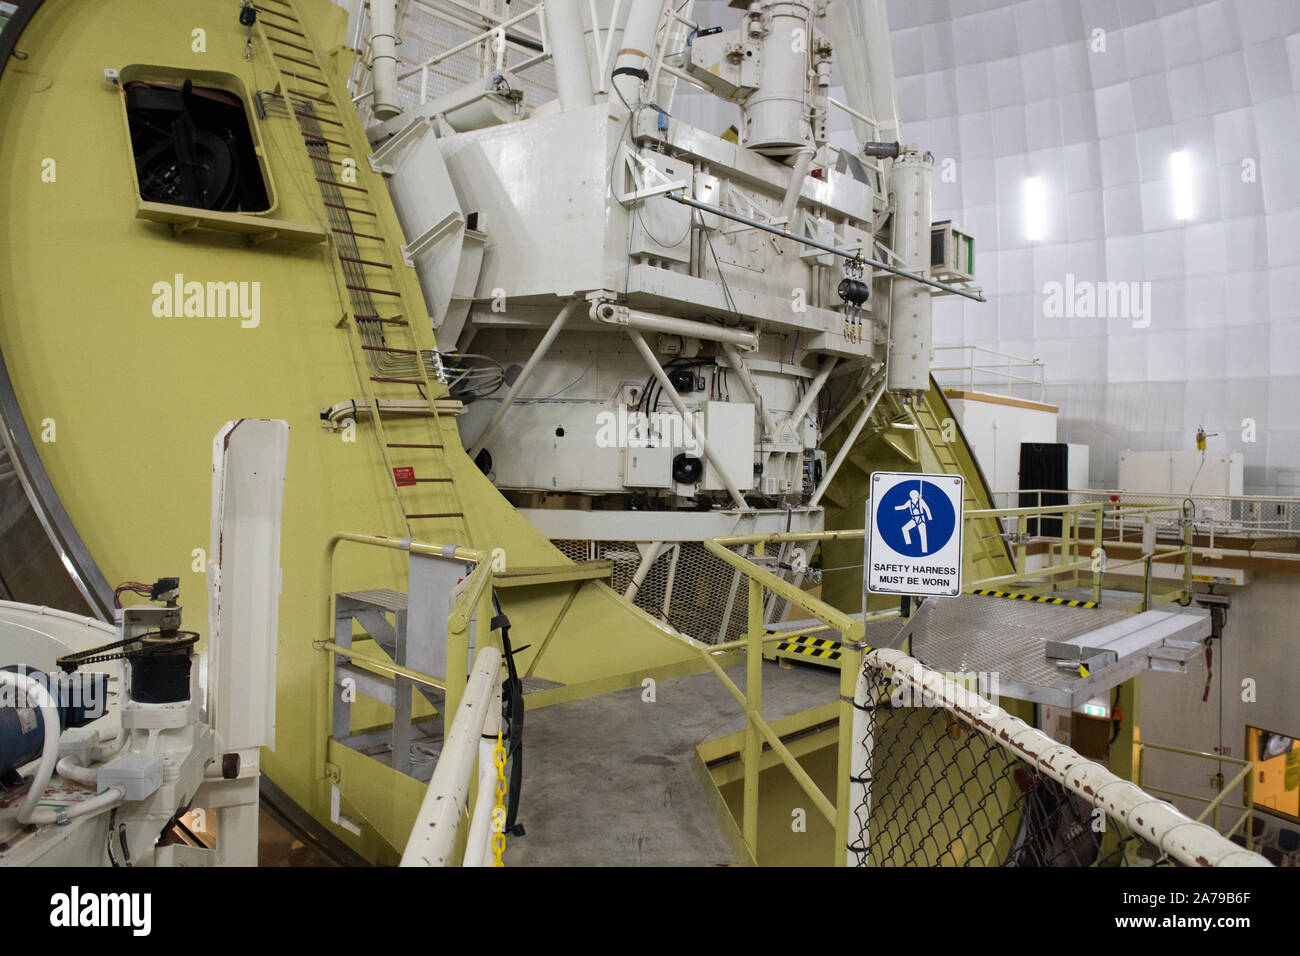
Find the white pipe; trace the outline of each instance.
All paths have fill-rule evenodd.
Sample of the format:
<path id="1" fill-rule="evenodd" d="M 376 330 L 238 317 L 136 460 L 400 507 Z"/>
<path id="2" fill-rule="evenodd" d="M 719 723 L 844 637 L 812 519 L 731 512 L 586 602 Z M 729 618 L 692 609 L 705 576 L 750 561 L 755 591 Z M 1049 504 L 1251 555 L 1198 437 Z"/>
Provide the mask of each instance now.
<path id="1" fill-rule="evenodd" d="M 95 768 L 85 767 L 78 762 L 70 755 L 59 759 L 56 765 L 56 771 L 62 777 L 90 787 L 97 787 L 98 772 Z"/>
<path id="2" fill-rule="evenodd" d="M 555 69 L 556 86 L 561 109 L 566 111 L 592 105 L 594 98 L 581 14 L 577 0 L 546 0 L 544 12 L 549 52 Z"/>
<path id="3" fill-rule="evenodd" d="M 850 452 L 885 390 L 885 381 L 882 379 L 871 399 L 866 405 L 840 448 L 809 503 L 810 508 L 817 506 L 839 469 Z"/>
<path id="4" fill-rule="evenodd" d="M 633 577 L 625 590 L 624 599 L 628 601 L 634 601 L 652 565 L 663 553 L 665 549 L 664 543 L 660 541 L 650 542 L 649 548 L 643 556 Z"/>
<path id="5" fill-rule="evenodd" d="M 462 699 L 447 732 L 443 747 L 400 862 L 402 867 L 450 865 L 459 819 L 466 806 L 470 780 L 488 713 L 497 705 L 501 652 L 494 646 L 480 648 Z"/>
<path id="6" fill-rule="evenodd" d="M 607 324 L 626 326 L 631 328 L 730 344 L 751 351 L 757 348 L 758 337 L 751 332 L 717 326 L 701 321 L 656 315 L 627 309 L 608 303 L 599 303 L 592 306 L 590 314 L 593 319 Z"/>
<path id="7" fill-rule="evenodd" d="M 828 356 L 810 383 L 806 392 L 798 405 L 790 416 L 790 421 L 796 424 L 802 420 L 812 406 L 838 362 L 838 357 Z"/>
<path id="8" fill-rule="evenodd" d="M 656 34 L 662 15 L 664 0 L 638 0 L 629 5 L 628 17 L 621 35 L 621 44 L 611 72 L 623 69 L 637 70 L 648 73 L 648 66 L 653 54 Z M 639 75 L 623 74 L 613 78 L 608 101 L 635 106 L 642 101 L 641 91 L 644 81 Z"/>
<path id="9" fill-rule="evenodd" d="M 864 666 L 880 669 L 892 684 L 907 686 L 914 700 L 932 701 L 1035 769 L 1124 824 L 1132 832 L 1185 866 L 1271 866 L 1265 858 L 1232 843 L 1210 826 L 1193 821 L 1167 802 L 1155 798 L 1133 783 L 1119 777 L 981 697 L 896 649 L 882 648 L 867 653 Z"/>
<path id="10" fill-rule="evenodd" d="M 60 728 L 60 721 L 53 699 L 47 690 L 39 681 L 27 674 L 21 674 L 11 671 L 0 671 L 0 684 L 7 685 L 11 688 L 16 703 L 20 701 L 27 706 L 38 708 L 42 717 L 44 733 L 44 743 L 39 765 L 26 797 L 18 812 L 18 822 L 25 825 L 35 822 L 36 807 L 49 783 L 57 765 Z"/>
<path id="11" fill-rule="evenodd" d="M 629 335 L 664 391 L 682 418 L 684 428 L 689 430 L 698 443 L 708 461 L 712 464 L 737 506 L 744 510 L 750 510 L 743 496 L 703 432 L 694 427 L 683 401 L 639 331 L 629 328 Z"/>
<path id="12" fill-rule="evenodd" d="M 394 118 L 402 112 L 399 102 L 398 93 L 396 44 L 396 0 L 371 0 L 371 66 L 373 81 L 372 111 L 377 119 L 384 121 Z"/>
<path id="13" fill-rule="evenodd" d="M 468 453 L 471 460 L 477 457 L 498 426 L 540 362 L 545 356 L 577 307 L 579 301 L 575 299 L 567 302 L 554 319 L 495 413 Z"/>
<path id="14" fill-rule="evenodd" d="M 782 220 L 790 227 L 795 213 L 802 188 L 807 176 L 815 151 L 809 148 L 802 150 L 798 153 L 787 190 L 783 199 L 780 216 Z"/>
<path id="15" fill-rule="evenodd" d="M 494 861 L 492 842 L 497 832 L 497 821 L 494 817 L 497 776 L 497 771 L 494 761 L 497 735 L 501 727 L 501 716 L 500 707 L 489 707 L 478 748 L 478 789 L 467 842 L 463 866 L 468 867 L 491 866 Z"/>

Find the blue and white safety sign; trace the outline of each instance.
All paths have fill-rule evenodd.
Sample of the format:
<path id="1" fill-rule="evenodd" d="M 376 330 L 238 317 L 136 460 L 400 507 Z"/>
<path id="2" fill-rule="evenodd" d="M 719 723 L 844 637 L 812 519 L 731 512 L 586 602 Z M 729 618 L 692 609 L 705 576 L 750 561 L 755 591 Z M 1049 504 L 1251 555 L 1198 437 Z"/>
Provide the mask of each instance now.
<path id="1" fill-rule="evenodd" d="M 962 541 L 964 482 L 962 476 L 883 472 L 871 474 L 871 493 L 867 507 L 866 588 L 868 592 L 917 595 L 956 595 L 961 593 Z"/>

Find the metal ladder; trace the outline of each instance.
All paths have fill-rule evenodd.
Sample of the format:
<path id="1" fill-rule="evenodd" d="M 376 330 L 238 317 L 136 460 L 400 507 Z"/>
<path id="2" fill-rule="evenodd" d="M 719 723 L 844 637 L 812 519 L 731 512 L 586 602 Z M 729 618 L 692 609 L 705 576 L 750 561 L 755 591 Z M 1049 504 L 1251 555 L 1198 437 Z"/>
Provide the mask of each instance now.
<path id="1" fill-rule="evenodd" d="M 279 71 L 279 93 L 298 123 L 317 184 L 342 287 L 344 312 L 338 326 L 347 329 L 363 397 L 368 404 L 378 444 L 408 535 L 435 535 L 450 540 L 469 541 L 465 515 L 446 454 L 445 437 L 457 435 L 454 423 L 442 423 L 436 401 L 446 395 L 421 297 L 398 281 L 402 270 L 408 268 L 399 243 L 387 237 L 373 193 L 386 191 L 381 177 L 363 160 L 370 151 L 351 103 L 322 67 L 293 0 L 264 0 L 256 6 L 258 30 Z M 423 405 L 382 410 L 386 403 L 419 398 Z"/>

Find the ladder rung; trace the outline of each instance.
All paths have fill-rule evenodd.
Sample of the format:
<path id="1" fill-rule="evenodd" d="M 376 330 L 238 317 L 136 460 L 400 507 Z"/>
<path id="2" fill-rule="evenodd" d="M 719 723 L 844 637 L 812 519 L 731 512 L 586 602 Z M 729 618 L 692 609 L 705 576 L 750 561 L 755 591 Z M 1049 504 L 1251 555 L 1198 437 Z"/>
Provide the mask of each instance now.
<path id="1" fill-rule="evenodd" d="M 349 185 L 330 179 L 324 179 L 317 177 L 316 181 L 319 183 L 336 186 L 340 188 L 349 189 L 368 194 L 368 190 L 362 187 Z"/>
<path id="2" fill-rule="evenodd" d="M 377 261 L 348 256 L 340 254 L 338 257 L 341 261 L 351 262 L 389 269 L 391 270 L 393 266 L 389 264 Z"/>
<path id="3" fill-rule="evenodd" d="M 309 82 L 328 88 L 327 82 L 303 75 L 287 70 L 280 71 L 285 75 Z M 294 95 L 306 95 L 296 91 Z M 296 47 L 296 45 L 290 44 L 288 45 Z"/>
<path id="4" fill-rule="evenodd" d="M 439 444 L 422 444 L 400 443 L 388 443 L 385 447 L 392 448 L 419 449 L 436 450 L 443 450 L 445 445 Z"/>
<path id="5" fill-rule="evenodd" d="M 347 285 L 346 288 L 352 291 L 360 291 L 388 295 L 396 297 L 400 297 L 401 293 L 394 291 L 377 289 L 370 287 Z"/>
<path id="6" fill-rule="evenodd" d="M 350 235 L 354 237 L 372 240 L 380 242 L 385 242 L 383 237 L 360 233 L 350 230 L 332 228 L 331 231 L 338 234 Z"/>
<path id="7" fill-rule="evenodd" d="M 323 136 L 310 136 L 305 132 L 303 132 L 304 139 L 310 143 L 313 142 L 324 143 L 338 146 L 349 149 L 351 148 L 350 144 L 340 141 L 333 140 Z M 327 159 L 327 157 L 313 157 L 313 159 Z M 302 115 L 311 115 L 309 114 L 299 114 Z"/>
<path id="8" fill-rule="evenodd" d="M 281 44 L 308 53 L 314 53 L 313 49 L 273 37 L 267 37 L 269 41 Z M 322 81 L 311 80 L 314 82 L 320 82 Z M 300 78 L 308 79 L 305 76 Z M 287 74 L 290 75 L 297 75 L 295 74 Z"/>
<path id="9" fill-rule="evenodd" d="M 415 478 L 413 479 L 405 479 L 403 481 L 421 483 L 453 483 L 453 478 Z"/>
<path id="10" fill-rule="evenodd" d="M 294 91 L 292 95 L 298 97 L 312 101 L 333 108 L 336 104 L 331 100 L 314 96 L 301 91 Z M 292 76 L 297 74 L 288 74 Z"/>
<path id="11" fill-rule="evenodd" d="M 295 23 L 301 22 L 296 17 L 270 10 L 262 6 L 256 6 L 252 7 L 259 12 L 272 16 L 277 16 Z"/>
<path id="12" fill-rule="evenodd" d="M 361 346 L 362 350 L 395 354 L 414 355 L 418 354 L 416 350 L 400 349 L 388 347 L 369 346 Z"/>
<path id="13" fill-rule="evenodd" d="M 423 514 L 408 514 L 405 516 L 408 520 L 421 519 L 464 518 L 463 513 L 425 513 Z"/>
<path id="14" fill-rule="evenodd" d="M 262 21 L 262 26 L 276 29 L 306 39 L 306 35 L 302 33 L 283 26 L 278 24 Z"/>
<path id="15" fill-rule="evenodd" d="M 296 116 L 313 119 L 339 127 L 343 127 L 344 123 L 318 116 L 317 114 L 294 110 Z M 341 144 L 346 146 L 348 144 Z"/>
<path id="16" fill-rule="evenodd" d="M 422 386 L 427 383 L 422 380 L 417 380 L 382 377 L 376 377 L 372 376 L 369 381 L 384 383 L 405 384 L 417 386 Z"/>
<path id="17" fill-rule="evenodd" d="M 325 206 L 332 208 L 340 209 L 361 214 L 369 215 L 373 217 L 377 217 L 377 213 L 348 206 L 344 204 L 338 204 L 327 202 L 323 202 Z"/>

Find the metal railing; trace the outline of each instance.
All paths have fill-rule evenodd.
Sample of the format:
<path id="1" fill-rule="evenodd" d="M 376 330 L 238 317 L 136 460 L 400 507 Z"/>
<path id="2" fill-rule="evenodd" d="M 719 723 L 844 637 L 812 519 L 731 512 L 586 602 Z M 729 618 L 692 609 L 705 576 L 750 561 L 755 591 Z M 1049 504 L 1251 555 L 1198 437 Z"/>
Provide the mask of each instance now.
<path id="1" fill-rule="evenodd" d="M 493 646 L 479 650 L 467 687 L 448 729 L 443 746 L 401 860 L 401 866 L 448 866 L 454 864 L 461 816 L 469 808 L 471 785 L 477 763 L 477 789 L 463 861 L 466 866 L 483 866 L 492 856 L 489 846 L 500 825 L 494 814 L 492 778 L 494 749 L 493 740 L 501 730 L 501 711 L 497 706 L 502 664 L 502 652 Z"/>
<path id="2" fill-rule="evenodd" d="M 1000 505 L 1013 506 L 1029 496 L 1040 506 L 1047 495 L 1066 496 L 1070 504 L 1098 503 L 1115 505 L 1118 511 L 1105 517 L 1105 528 L 1119 542 L 1139 539 L 1147 518 L 1154 522 L 1157 535 L 1181 537 L 1184 523 L 1191 522 L 1197 535 L 1208 536 L 1210 550 L 1216 549 L 1216 538 L 1290 541 L 1300 538 L 1300 497 L 1253 495 L 1192 495 L 1107 489 L 1025 489 L 993 492 L 993 500 Z M 1138 506 L 1149 509 L 1138 522 L 1124 520 L 1134 513 L 1123 509 Z M 1252 546 L 1250 550 L 1257 554 L 1266 549 Z M 1276 553 L 1296 557 L 1294 552 L 1281 551 Z"/>
<path id="3" fill-rule="evenodd" d="M 840 866 L 856 859 L 857 851 L 850 844 L 851 817 L 861 795 L 852 790 L 863 782 L 854 769 L 862 743 L 855 730 L 855 720 L 861 720 L 857 698 L 867 650 L 878 667 L 895 674 L 969 718 L 982 734 L 986 716 L 1000 719 L 999 727 L 1018 725 L 1014 743 L 1022 743 L 1022 730 L 1044 740 L 1040 754 L 1044 771 L 1081 799 L 1102 807 L 1103 794 L 1088 783 L 1101 781 L 1125 797 L 1124 820 L 1129 809 L 1140 806 L 1160 828 L 1154 840 L 1143 838 L 1179 859 L 1258 863 L 1258 859 L 1232 857 L 1239 849 L 1214 833 L 1208 833 L 1167 803 L 1153 799 L 1132 785 L 1005 713 L 898 651 L 873 650 L 864 644 L 867 622 L 899 613 L 895 611 L 857 616 L 841 611 L 755 563 L 764 557 L 767 545 L 794 541 L 811 542 L 864 539 L 865 531 L 800 532 L 716 537 L 703 542 L 710 552 L 745 575 L 749 583 L 747 636 L 742 640 L 696 649 L 744 710 L 746 719 L 742 763 L 744 767 L 741 836 L 752 859 L 758 859 L 759 782 L 761 750 L 766 743 L 835 832 L 831 864 Z M 836 791 L 833 799 L 825 794 L 762 715 L 763 646 L 801 632 L 766 633 L 763 597 L 768 590 L 804 611 L 821 626 L 837 632 L 840 645 Z M 743 693 L 714 657 L 722 652 L 739 649 L 746 650 L 746 687 Z M 990 738 L 995 747 L 1012 748 L 995 733 Z M 1065 778 L 1060 766 L 1075 767 L 1073 780 Z M 748 558 L 732 550 L 742 545 L 752 549 Z M 1052 766 L 1067 751 L 1072 758 L 1059 766 Z M 967 518 L 989 516 L 974 511 Z M 1039 509 L 1015 509 L 1035 514 Z M 975 711 L 960 710 L 974 703 Z M 1082 510 L 1101 506 L 1078 506 Z"/>
<path id="4" fill-rule="evenodd" d="M 935 363 L 947 360 L 952 364 L 934 364 L 931 370 L 941 387 L 1000 392 L 1012 395 L 1023 393 L 1039 401 L 1044 401 L 1046 393 L 1044 364 L 1036 360 L 973 345 L 935 347 Z M 961 353 L 943 356 L 939 353 Z"/>
<path id="5" fill-rule="evenodd" d="M 483 833 L 486 826 L 489 840 L 496 832 L 481 818 L 481 782 L 473 779 L 474 747 L 487 727 L 494 735 L 501 724 L 499 709 L 485 705 L 499 689 L 502 647 L 498 631 L 494 630 L 493 588 L 495 580 L 491 552 L 452 545 L 441 545 L 375 535 L 340 532 L 330 538 L 326 552 L 324 583 L 328 599 L 322 622 L 322 633 L 331 633 L 337 620 L 334 563 L 339 545 L 347 543 L 403 552 L 413 556 L 461 561 L 475 565 L 461 584 L 446 622 L 446 676 L 433 675 L 377 657 L 358 653 L 354 648 L 323 638 L 313 645 L 330 655 L 326 698 L 334 707 L 336 666 L 339 659 L 367 670 L 390 676 L 397 692 L 411 693 L 409 682 L 443 690 L 445 740 L 428 793 L 439 793 L 460 807 L 452 817 L 446 817 L 447 808 L 437 811 L 441 832 L 431 843 L 430 834 L 422 833 L 403 859 L 403 865 L 448 865 L 463 861 L 468 865 L 484 865 Z M 316 713 L 317 727 L 328 728 L 318 736 L 317 766 L 327 767 L 332 713 Z M 458 821 L 467 803 L 476 803 L 475 818 L 468 838 L 458 839 L 457 826 L 446 821 Z M 467 674 L 471 622 L 475 622 L 476 657 L 472 677 Z M 429 828 L 425 813 L 431 799 L 426 795 L 419 819 Z M 481 746 L 478 757 L 480 778 L 487 772 Z"/>
<path id="6" fill-rule="evenodd" d="M 1139 749 L 1138 760 L 1138 785 L 1149 792 L 1205 803 L 1205 807 L 1195 819 L 1200 823 L 1210 816 L 1214 829 L 1227 837 L 1231 837 L 1244 827 L 1245 847 L 1252 850 L 1254 844 L 1251 822 L 1254 812 L 1254 765 L 1252 761 L 1183 748 L 1156 744 L 1139 740 L 1134 742 Z M 1220 766 L 1225 763 L 1241 767 L 1240 771 L 1230 780 L 1224 781 L 1221 772 L 1217 775 L 1220 791 L 1213 798 L 1148 786 L 1143 782 L 1146 769 L 1145 753 L 1148 749 L 1191 757 L 1213 762 Z M 1220 809 L 1244 811 L 1226 832 L 1221 829 Z M 1223 802 L 1229 792 L 1239 784 L 1244 785 L 1243 806 Z"/>
<path id="7" fill-rule="evenodd" d="M 1150 548 L 1131 560 L 1111 561 L 1106 554 L 1105 527 L 1118 522 L 1150 523 L 1169 509 L 1167 505 L 1131 504 L 1106 501 L 1079 504 L 1041 505 L 1030 507 L 978 509 L 966 511 L 963 518 L 969 522 L 987 518 L 998 519 L 1015 556 L 1015 572 L 967 584 L 967 590 L 996 587 L 1045 578 L 1056 584 L 1059 577 L 1070 574 L 1072 586 L 1079 587 L 1084 573 L 1091 576 L 1092 600 L 1100 604 L 1104 576 L 1140 564 L 1143 581 L 1143 598 L 1139 609 L 1148 610 L 1155 604 L 1171 601 L 1189 602 L 1192 593 L 1193 527 L 1184 521 L 1181 528 L 1182 545 Z M 1158 594 L 1154 587 L 1156 563 L 1182 562 L 1181 587 Z M 1030 544 L 1045 537 L 1049 540 L 1048 559 L 1044 565 L 1030 568 L 1028 562 Z M 1059 520 L 1059 535 L 1031 534 L 1031 521 L 1040 533 L 1043 520 Z"/>

